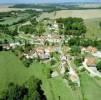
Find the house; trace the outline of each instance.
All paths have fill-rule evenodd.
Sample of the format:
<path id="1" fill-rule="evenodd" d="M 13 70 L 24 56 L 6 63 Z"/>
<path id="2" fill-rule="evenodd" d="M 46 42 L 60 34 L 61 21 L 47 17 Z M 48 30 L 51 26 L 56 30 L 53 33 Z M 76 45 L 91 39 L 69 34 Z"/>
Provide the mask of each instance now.
<path id="1" fill-rule="evenodd" d="M 41 47 L 37 47 L 32 50 L 31 49 L 28 53 L 24 53 L 24 56 L 28 59 L 39 58 L 43 60 L 44 59 L 49 59 L 50 57 L 50 53 L 54 51 L 52 49 L 48 47 L 48 48 L 43 47 L 39 46 Z"/>
<path id="2" fill-rule="evenodd" d="M 62 53 L 61 47 L 59 46 L 55 46 L 54 49 L 55 52 Z"/>
<path id="3" fill-rule="evenodd" d="M 48 42 L 53 43 L 61 43 L 64 38 L 63 36 L 59 35 L 50 34 L 49 36 L 48 34 L 47 40 Z"/>
<path id="4" fill-rule="evenodd" d="M 36 45 L 37 43 L 40 44 L 45 45 L 43 44 L 47 41 L 50 43 L 61 43 L 61 42 L 64 38 L 64 36 L 52 34 L 48 34 L 48 35 L 34 36 L 32 36 L 33 41 Z"/>
<path id="5" fill-rule="evenodd" d="M 96 65 L 96 59 L 93 57 L 86 57 L 83 63 L 84 68 L 89 72 L 91 76 L 95 77 L 96 76 L 101 77 L 101 73 L 97 70 Z"/>
<path id="6" fill-rule="evenodd" d="M 94 53 L 98 50 L 96 49 L 98 48 L 90 46 L 86 48 L 86 51 L 93 53 Z"/>
<path id="7" fill-rule="evenodd" d="M 90 47 L 84 48 L 85 47 L 81 48 L 82 55 L 84 52 L 89 52 L 90 53 L 94 56 L 98 58 L 101 58 L 101 51 L 98 51 L 96 47 L 88 46 Z"/>
<path id="8" fill-rule="evenodd" d="M 97 52 L 97 48 L 96 47 L 88 46 L 87 48 L 84 47 L 82 48 L 81 49 L 82 54 L 84 52 L 96 53 Z"/>
<path id="9" fill-rule="evenodd" d="M 3 44 L 3 49 L 6 50 L 10 50 L 10 45 L 8 44 Z"/>
<path id="10" fill-rule="evenodd" d="M 75 70 L 71 67 L 70 68 L 69 73 L 69 77 L 72 82 L 75 83 L 80 87 L 80 81 L 78 76 Z"/>
<path id="11" fill-rule="evenodd" d="M 61 55 L 60 57 L 61 61 L 67 61 L 67 57 L 65 55 Z"/>
<path id="12" fill-rule="evenodd" d="M 50 30 L 54 30 L 54 32 L 58 33 L 59 29 L 59 27 L 56 21 L 54 21 L 54 22 L 48 25 L 48 29 Z"/>
<path id="13" fill-rule="evenodd" d="M 12 49 L 17 48 L 15 47 L 20 46 L 20 43 L 18 42 L 14 43 L 11 43 L 9 44 Z"/>
<path id="14" fill-rule="evenodd" d="M 96 67 L 96 59 L 93 57 L 86 57 L 85 59 L 85 63 L 86 63 L 88 67 Z"/>
<path id="15" fill-rule="evenodd" d="M 33 42 L 33 43 L 39 45 L 37 44 L 41 45 L 45 45 L 44 44 L 46 37 L 44 36 L 32 36 Z"/>
<path id="16" fill-rule="evenodd" d="M 35 50 L 37 54 L 40 59 L 49 59 L 50 57 L 50 53 L 45 51 L 44 47 L 39 47 L 35 49 Z"/>
<path id="17" fill-rule="evenodd" d="M 63 74 L 65 73 L 66 69 L 67 65 L 68 67 L 67 61 L 67 57 L 65 55 L 61 55 L 60 58 L 61 62 L 60 69 L 60 73 Z"/>
<path id="18" fill-rule="evenodd" d="M 54 47 L 52 46 L 47 47 L 45 48 L 45 52 L 50 53 L 54 52 Z"/>
<path id="19" fill-rule="evenodd" d="M 51 75 L 51 77 L 55 77 L 59 76 L 59 73 L 56 71 L 54 71 Z"/>
<path id="20" fill-rule="evenodd" d="M 29 53 L 24 53 L 23 55 L 28 59 L 38 58 L 37 57 L 37 55 L 34 50 L 30 50 L 32 51 L 29 51 Z"/>
<path id="21" fill-rule="evenodd" d="M 96 51 L 98 52 L 91 54 L 94 56 L 98 58 L 101 58 L 101 51 Z"/>

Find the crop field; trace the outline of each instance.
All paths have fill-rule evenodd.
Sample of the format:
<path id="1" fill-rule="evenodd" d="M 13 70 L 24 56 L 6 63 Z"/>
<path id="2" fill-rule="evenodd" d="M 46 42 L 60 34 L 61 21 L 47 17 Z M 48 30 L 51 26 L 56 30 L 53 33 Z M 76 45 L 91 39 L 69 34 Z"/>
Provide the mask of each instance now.
<path id="1" fill-rule="evenodd" d="M 3 20 L 5 21 L 0 22 L 0 24 L 9 24 L 9 25 L 15 22 L 17 22 L 22 19 L 26 18 L 30 15 L 27 13 L 24 13 L 20 14 L 16 17 L 4 17 Z"/>
<path id="2" fill-rule="evenodd" d="M 101 29 L 99 25 L 99 22 L 101 22 L 101 18 L 95 18 L 91 19 L 85 19 L 84 22 L 85 20 L 85 24 L 87 28 L 87 30 L 86 37 L 91 38 L 96 38 L 101 39 Z"/>
<path id="3" fill-rule="evenodd" d="M 101 4 L 99 3 L 100 4 L 96 3 L 98 4 L 94 3 L 96 4 L 91 4 L 87 3 L 89 4 L 80 4 L 79 7 L 88 8 L 94 8 L 101 7 Z"/>
<path id="4" fill-rule="evenodd" d="M 61 18 L 72 17 L 80 17 L 84 19 L 98 18 L 101 17 L 101 10 L 99 9 L 95 9 L 97 10 L 66 10 L 56 11 L 56 15 L 55 16 L 55 12 L 49 13 L 44 13 L 39 17 L 41 18 L 48 17 L 54 19 L 54 18 L 58 18 L 63 17 Z"/>
<path id="5" fill-rule="evenodd" d="M 4 12 L 13 11 L 22 10 L 26 10 L 24 9 L 14 8 L 10 8 L 8 7 L 12 5 L 0 5 L 0 12 Z"/>

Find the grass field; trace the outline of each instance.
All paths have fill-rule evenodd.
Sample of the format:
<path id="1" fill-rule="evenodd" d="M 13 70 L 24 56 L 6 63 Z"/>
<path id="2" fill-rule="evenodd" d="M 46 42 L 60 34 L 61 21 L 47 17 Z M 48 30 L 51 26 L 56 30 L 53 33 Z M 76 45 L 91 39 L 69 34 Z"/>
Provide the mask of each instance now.
<path id="1" fill-rule="evenodd" d="M 64 80 L 60 77 L 56 77 L 58 78 L 53 78 L 46 81 L 43 81 L 43 83 L 44 83 L 42 87 L 44 88 L 45 92 L 45 93 L 47 96 L 48 100 L 59 100 L 59 95 L 60 97 L 60 99 L 63 100 L 68 100 L 66 99 L 71 100 L 82 100 L 82 95 L 79 89 L 74 91 L 75 90 L 72 90 L 70 86 L 67 85 L 69 84 L 64 83 Z"/>
<path id="2" fill-rule="evenodd" d="M 80 75 L 81 83 L 81 88 L 76 89 L 75 91 L 71 89 L 71 87 L 66 83 L 64 81 L 62 77 L 52 78 L 47 78 L 47 69 L 51 67 L 51 66 L 47 64 L 48 65 L 37 63 L 38 62 L 33 62 L 33 64 L 28 68 L 24 67 L 24 66 L 20 60 L 11 52 L 7 51 L 2 51 L 4 52 L 0 52 L 0 91 L 1 91 L 6 88 L 9 82 L 13 82 L 19 84 L 23 84 L 27 79 L 28 81 L 29 77 L 33 75 L 41 80 L 42 80 L 42 88 L 47 96 L 47 100 L 59 100 L 59 95 L 61 100 L 83 100 L 83 95 L 88 100 L 95 100 L 96 97 L 96 100 L 100 100 L 101 94 L 101 80 L 94 79 L 89 76 L 85 73 L 83 73 Z"/>
<path id="3" fill-rule="evenodd" d="M 12 82 L 19 83 L 19 84 L 24 82 L 25 80 L 26 78 L 27 80 L 28 75 L 27 74 L 27 70 L 19 60 L 20 59 L 17 59 L 15 55 L 14 55 L 10 52 L 0 52 L 0 90 L 1 90 L 5 87 L 6 87 L 9 82 Z"/>
<path id="4" fill-rule="evenodd" d="M 72 89 L 64 83 L 64 80 L 60 77 L 53 79 L 47 79 L 46 74 L 47 76 L 47 68 L 51 67 L 49 65 L 45 66 L 44 64 L 35 63 L 35 61 L 29 68 L 25 68 L 19 59 L 11 52 L 0 52 L 0 91 L 6 88 L 9 82 L 15 82 L 13 83 L 23 84 L 29 77 L 33 75 L 42 80 L 43 84 L 42 85 L 43 90 L 44 88 L 45 93 L 47 96 L 48 100 L 56 100 L 60 99 L 57 97 L 60 96 L 61 100 L 64 99 L 62 100 L 67 100 L 67 97 L 70 100 L 83 100 L 78 98 L 82 98 L 79 96 L 81 95 L 79 91 L 77 95 L 75 95 L 76 91 L 72 91 Z M 78 95 L 79 93 L 80 95 Z"/>
<path id="5" fill-rule="evenodd" d="M 35 75 L 34 67 L 27 68 L 25 67 L 24 66 L 20 60 L 11 52 L 0 52 L 0 90 L 5 87 L 6 87 L 9 82 L 14 82 L 20 84 L 24 83 L 30 76 Z M 40 67 L 41 65 L 37 63 L 34 63 L 34 66 L 37 67 L 37 66 Z M 39 71 L 40 73 L 40 70 Z"/>
<path id="6" fill-rule="evenodd" d="M 85 99 L 86 100 L 101 100 L 101 87 L 93 80 L 94 79 L 87 75 L 89 74 L 86 73 L 82 73 L 80 76 L 81 84 L 82 89 L 81 87 L 83 94 L 83 95 Z M 101 83 L 100 82 L 100 84 L 101 84 Z"/>
<path id="7" fill-rule="evenodd" d="M 79 90 L 79 89 L 76 91 L 72 91 L 72 90 L 68 84 L 64 83 L 64 81 L 62 77 L 52 78 L 47 79 L 46 77 L 47 73 L 46 69 L 47 70 L 48 67 L 49 69 L 50 65 L 37 66 L 36 68 L 35 64 L 34 62 L 31 66 L 32 71 L 33 69 L 32 73 L 37 77 L 40 79 L 41 79 L 43 84 L 42 85 L 43 90 L 45 91 L 45 95 L 47 95 L 47 99 L 50 100 L 59 100 L 59 95 L 61 99 L 62 100 L 67 100 L 67 98 L 70 100 L 82 100 L 81 97 L 82 99 L 81 92 Z"/>
<path id="8" fill-rule="evenodd" d="M 28 68 L 24 67 L 23 63 L 11 52 L 7 52 L 3 51 L 5 52 L 0 52 L 0 90 L 4 89 L 8 84 L 10 82 L 12 82 L 20 84 L 24 83 L 27 79 L 29 79 L 30 76 L 34 75 L 39 78 L 42 79 L 44 76 L 43 72 L 42 74 L 44 66 L 38 63 L 36 63 L 34 62 L 32 66 Z"/>

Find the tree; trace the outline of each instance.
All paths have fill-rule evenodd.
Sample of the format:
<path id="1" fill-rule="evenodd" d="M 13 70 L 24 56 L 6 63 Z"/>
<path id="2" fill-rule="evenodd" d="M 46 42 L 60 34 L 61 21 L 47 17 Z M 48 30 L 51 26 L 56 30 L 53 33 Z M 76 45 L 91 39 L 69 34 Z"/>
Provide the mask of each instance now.
<path id="1" fill-rule="evenodd" d="M 41 87 L 42 82 L 38 79 L 33 76 L 29 79 L 29 80 L 24 83 L 24 85 L 20 86 L 13 83 L 10 83 L 8 86 L 7 90 L 3 91 L 1 96 L 0 100 L 46 100 L 46 98 L 44 94 L 44 92 Z"/>
<path id="2" fill-rule="evenodd" d="M 30 67 L 30 66 L 33 62 L 33 60 L 31 59 L 25 59 L 27 58 L 23 59 L 23 64 L 24 62 L 25 67 Z"/>
<path id="3" fill-rule="evenodd" d="M 42 22 L 38 22 L 37 26 L 36 27 L 37 33 L 39 36 L 43 34 L 45 31 L 44 24 Z"/>
<path id="4" fill-rule="evenodd" d="M 78 57 L 80 56 L 76 57 L 74 60 L 74 64 L 75 62 L 76 66 L 81 66 L 83 61 L 84 61 L 84 57 Z"/>
<path id="5" fill-rule="evenodd" d="M 98 69 L 101 73 L 101 61 L 99 61 L 96 66 L 97 67 L 97 71 Z"/>
<path id="6" fill-rule="evenodd" d="M 17 85 L 13 84 L 15 83 L 10 83 L 8 86 L 8 90 L 7 88 L 6 93 L 5 91 L 3 95 L 2 93 L 2 99 L 0 100 L 23 100 L 24 95 L 27 95 L 28 91 L 26 87 Z"/>
<path id="7" fill-rule="evenodd" d="M 56 60 L 52 58 L 50 61 L 51 66 L 55 65 L 56 64 Z"/>
<path id="8" fill-rule="evenodd" d="M 80 38 L 78 37 L 74 37 L 68 40 L 69 47 L 70 46 L 75 46 L 73 45 L 79 46 L 80 44 Z"/>
<path id="9" fill-rule="evenodd" d="M 18 35 L 19 34 L 18 31 L 18 26 L 16 26 L 12 34 L 14 36 Z"/>
<path id="10" fill-rule="evenodd" d="M 100 50 L 101 50 L 101 40 L 98 40 L 97 43 L 96 47 Z"/>
<path id="11" fill-rule="evenodd" d="M 101 29 L 101 21 L 99 24 L 99 25 Z"/>
<path id="12" fill-rule="evenodd" d="M 33 76 L 25 83 L 25 85 L 28 89 L 28 100 L 46 100 L 46 98 L 44 94 L 44 92 L 41 88 L 41 86 L 42 82 L 38 79 Z"/>
<path id="13" fill-rule="evenodd" d="M 71 55 L 76 56 L 80 54 L 81 52 L 80 47 L 78 46 L 72 46 L 70 51 Z"/>
<path id="14" fill-rule="evenodd" d="M 49 41 L 46 41 L 45 40 L 44 45 L 49 46 L 50 42 L 49 44 Z"/>
<path id="15" fill-rule="evenodd" d="M 3 44 L 1 40 L 0 42 L 0 51 L 4 50 L 3 49 Z"/>
<path id="16" fill-rule="evenodd" d="M 4 39 L 4 44 L 9 44 L 9 41 L 6 39 Z"/>
<path id="17" fill-rule="evenodd" d="M 31 24 L 35 25 L 39 24 L 38 23 L 36 19 L 37 18 L 31 18 L 30 20 Z"/>
<path id="18" fill-rule="evenodd" d="M 36 26 L 30 25 L 24 25 L 22 26 L 21 26 L 19 30 L 25 33 L 26 34 L 31 33 L 29 34 L 36 33 Z"/>

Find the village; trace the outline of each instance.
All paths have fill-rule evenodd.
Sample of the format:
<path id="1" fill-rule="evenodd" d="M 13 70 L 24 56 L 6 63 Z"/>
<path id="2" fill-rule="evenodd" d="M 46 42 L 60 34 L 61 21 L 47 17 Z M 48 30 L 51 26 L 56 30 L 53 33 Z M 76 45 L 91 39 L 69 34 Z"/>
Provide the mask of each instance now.
<path id="1" fill-rule="evenodd" d="M 82 61 L 80 62 L 81 64 L 81 66 L 79 66 L 75 65 L 73 61 L 74 61 L 75 57 L 70 54 L 71 47 L 70 47 L 67 45 L 69 40 L 74 37 L 71 35 L 67 35 L 67 38 L 65 38 L 65 35 L 62 35 L 58 34 L 59 30 L 59 27 L 57 22 L 55 20 L 54 23 L 53 23 L 46 28 L 51 31 L 53 31 L 52 32 L 38 36 L 39 35 L 29 35 L 28 43 L 24 42 L 22 43 L 18 41 L 14 43 L 9 43 L 3 44 L 3 49 L 8 51 L 9 50 L 15 50 L 17 48 L 22 47 L 28 44 L 29 49 L 24 51 L 23 51 L 19 54 L 17 54 L 21 56 L 19 57 L 28 60 L 34 60 L 36 59 L 42 63 L 49 64 L 47 63 L 51 63 L 51 78 L 56 78 L 54 77 L 63 76 L 61 77 L 67 76 L 68 78 L 64 80 L 68 83 L 68 79 L 69 80 L 75 84 L 79 87 L 80 87 L 80 83 L 79 74 L 80 71 L 84 70 L 92 77 L 100 77 L 101 79 L 101 72 L 97 70 L 96 65 L 97 61 L 100 60 L 101 60 L 101 51 L 97 50 L 97 48 L 92 46 L 84 47 L 81 46 L 80 49 L 79 55 L 83 55 L 84 57 Z M 23 37 L 24 36 L 20 36 L 21 40 Z"/>

